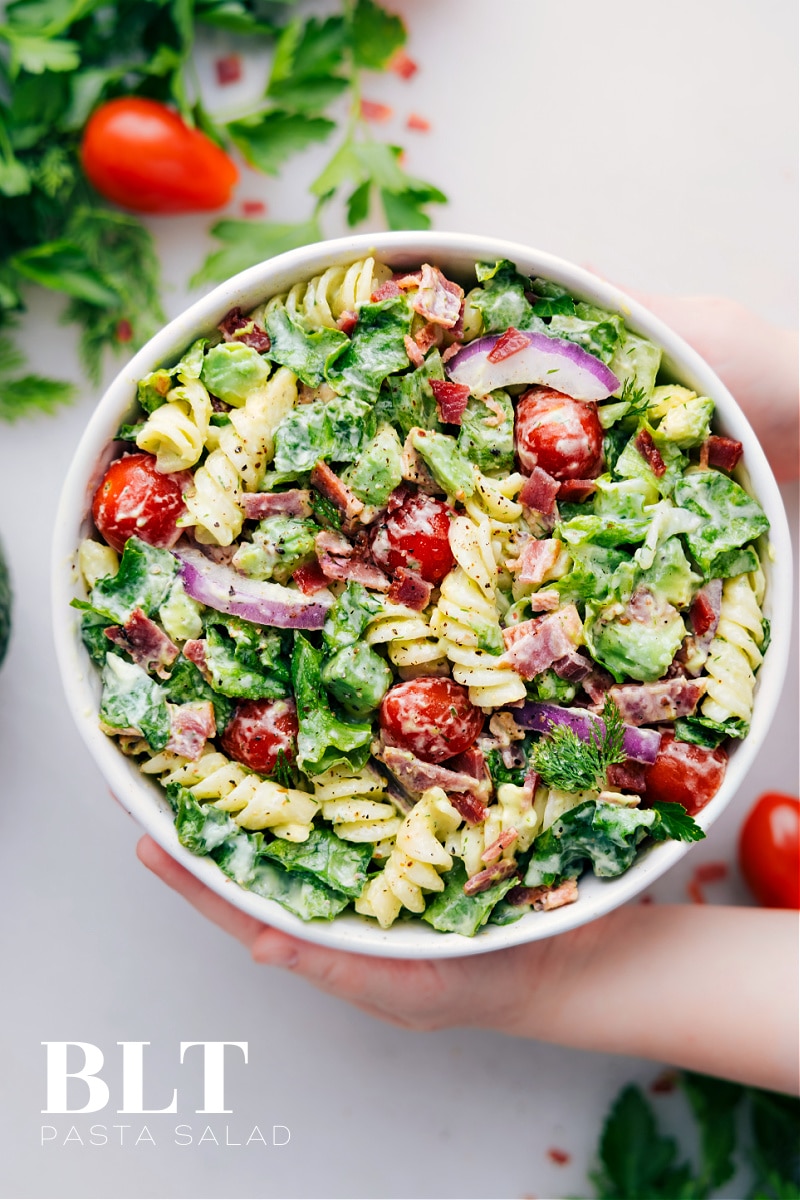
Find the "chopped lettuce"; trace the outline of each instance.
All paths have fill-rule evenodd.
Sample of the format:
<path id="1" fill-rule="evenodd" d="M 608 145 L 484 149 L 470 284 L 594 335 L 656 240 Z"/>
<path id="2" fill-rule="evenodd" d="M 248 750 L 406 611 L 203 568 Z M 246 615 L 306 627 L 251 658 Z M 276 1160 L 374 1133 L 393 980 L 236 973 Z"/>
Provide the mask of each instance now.
<path id="1" fill-rule="evenodd" d="M 568 878 L 576 878 L 589 863 L 595 875 L 602 878 L 613 878 L 625 872 L 633 863 L 639 843 L 645 838 L 659 819 L 654 809 L 631 808 L 589 800 L 567 811 L 535 839 L 525 877 L 526 887 L 551 886 Z"/>
<path id="2" fill-rule="evenodd" d="M 734 716 L 723 722 L 716 722 L 699 715 L 677 719 L 674 726 L 675 736 L 678 740 L 714 749 L 729 737 L 740 739 L 746 737 L 749 731 L 749 723 Z"/>
<path id="3" fill-rule="evenodd" d="M 286 635 L 275 629 L 259 626 L 235 617 L 216 614 L 207 622 L 206 637 L 206 662 L 214 690 L 225 696 L 250 699 L 271 699 L 285 697 L 289 691 L 289 674 Z"/>
<path id="4" fill-rule="evenodd" d="M 375 426 L 374 411 L 367 401 L 347 397 L 338 397 L 328 401 L 318 401 L 296 407 L 282 419 L 275 432 L 274 468 L 286 480 L 295 479 L 300 474 L 310 471 L 318 461 L 351 462 L 358 457 L 364 442 L 372 436 Z"/>
<path id="5" fill-rule="evenodd" d="M 176 660 L 169 677 L 163 684 L 167 699 L 174 704 L 181 704 L 196 701 L 209 701 L 213 704 L 217 732 L 221 733 L 227 725 L 232 715 L 233 707 L 226 697 L 213 689 L 206 681 L 196 665 L 182 655 Z"/>
<path id="6" fill-rule="evenodd" d="M 709 435 L 711 418 L 714 412 L 714 402 L 709 398 L 693 394 L 689 397 L 670 407 L 658 427 L 660 437 L 674 443 L 680 448 L 684 449 L 701 445 Z"/>
<path id="7" fill-rule="evenodd" d="M 708 578 L 716 577 L 715 560 L 730 551 L 744 546 L 769 529 L 769 522 L 759 503 L 738 484 L 723 473 L 713 470 L 699 470 L 689 474 L 679 481 L 675 489 L 675 502 L 701 517 L 702 522 L 697 529 L 684 535 L 687 547 Z"/>
<path id="8" fill-rule="evenodd" d="M 442 429 L 434 396 L 430 384 L 430 379 L 445 380 L 444 371 L 439 350 L 432 350 L 421 365 L 413 371 L 389 378 L 375 408 L 379 418 L 390 421 L 399 426 L 404 439 L 415 426 L 438 432 Z"/>
<path id="9" fill-rule="evenodd" d="M 624 388 L 626 384 L 649 397 L 653 392 L 661 360 L 661 350 L 646 339 L 625 330 L 621 340 L 617 345 L 608 364 Z"/>
<path id="10" fill-rule="evenodd" d="M 309 564 L 315 556 L 315 539 L 320 529 L 313 521 L 280 515 L 276 515 L 262 520 L 252 536 L 252 542 L 241 542 L 232 560 L 234 568 L 251 577 L 260 580 L 274 580 L 279 583 L 286 584 L 294 571 L 300 566 Z"/>
<path id="11" fill-rule="evenodd" d="M 402 444 L 393 426 L 385 422 L 380 425 L 374 438 L 364 446 L 358 460 L 349 467 L 343 477 L 344 481 L 364 504 L 379 506 L 385 504 L 392 492 L 402 482 Z"/>
<path id="12" fill-rule="evenodd" d="M 476 276 L 483 286 L 470 293 L 470 304 L 482 313 L 484 333 L 502 332 L 510 327 L 525 329 L 538 328 L 545 332 L 544 323 L 534 316 L 534 309 L 526 295 L 530 288 L 530 280 L 518 273 L 515 265 L 508 260 L 499 260 L 494 264 L 482 263 L 476 264 Z"/>
<path id="13" fill-rule="evenodd" d="M 208 855 L 228 840 L 242 837 L 247 839 L 248 835 L 241 831 L 229 814 L 208 804 L 203 805 L 198 802 L 187 789 L 175 785 L 167 790 L 172 802 L 177 807 L 176 822 L 176 830 L 180 843 L 194 855 Z"/>
<path id="14" fill-rule="evenodd" d="M 559 526 L 558 533 L 572 554 L 572 547 L 577 547 L 590 543 L 594 545 L 609 548 L 643 541 L 647 534 L 650 522 L 648 516 L 626 518 L 616 517 L 610 514 L 588 514 L 570 518 Z"/>
<path id="15" fill-rule="evenodd" d="M 443 875 L 444 890 L 429 898 L 421 918 L 441 932 L 450 932 L 469 937 L 474 936 L 488 920 L 493 908 L 518 881 L 515 876 L 499 881 L 486 890 L 471 896 L 464 893 L 464 886 L 467 881 L 467 872 L 462 862 L 456 860 L 452 869 Z"/>
<path id="16" fill-rule="evenodd" d="M 344 647 L 353 645 L 359 642 L 370 621 L 381 609 L 381 602 L 360 584 L 350 580 L 346 587 L 329 610 L 322 632 L 323 642 L 329 652 L 334 652 Z"/>
<path id="17" fill-rule="evenodd" d="M 514 414 L 510 398 L 505 391 L 496 391 L 488 397 L 481 398 L 471 397 L 463 414 L 458 439 L 458 450 L 483 471 L 507 474 L 513 470 L 514 460 Z M 493 402 L 491 408 L 486 404 L 487 398 Z M 502 420 L 498 419 L 502 413 Z"/>
<path id="18" fill-rule="evenodd" d="M 672 536 L 662 543 L 657 549 L 649 567 L 637 575 L 637 585 L 645 586 L 659 598 L 679 608 L 687 608 L 703 579 L 693 572 L 678 536 Z"/>
<path id="19" fill-rule="evenodd" d="M 557 314 L 551 319 L 548 332 L 552 335 L 575 342 L 606 363 L 610 363 L 617 348 L 626 336 L 621 316 L 587 303 L 580 302 L 575 307 L 575 315 Z"/>
<path id="20" fill-rule="evenodd" d="M 751 545 L 722 552 L 713 559 L 707 578 L 719 578 L 724 579 L 750 573 L 759 569 L 760 564 L 758 556 L 755 550 Z"/>
<path id="21" fill-rule="evenodd" d="M 626 676 L 644 682 L 654 681 L 663 677 L 687 633 L 681 616 L 673 606 L 643 589 L 637 607 L 631 605 L 620 613 L 618 604 L 604 610 L 595 604 L 588 604 L 584 628 L 587 644 L 594 659 L 609 670 L 618 682 L 624 681 Z"/>
<path id="22" fill-rule="evenodd" d="M 648 519 L 644 511 L 644 506 L 656 503 L 659 498 L 659 493 L 647 480 L 639 478 L 612 480 L 611 475 L 602 475 L 596 481 L 597 490 L 593 498 L 593 510 L 597 515 L 608 516 L 639 521 Z"/>
<path id="23" fill-rule="evenodd" d="M 306 329 L 294 320 L 285 308 L 277 306 L 267 314 L 266 328 L 271 341 L 269 357 L 276 362 L 287 367 L 308 386 L 319 386 L 325 379 L 325 373 L 329 360 L 338 353 L 348 340 L 347 335 L 337 329 L 325 328 L 311 331 Z"/>
<path id="24" fill-rule="evenodd" d="M 108 653 L 102 675 L 102 694 L 99 717 L 104 725 L 116 731 L 132 730 L 142 735 L 152 750 L 157 751 L 164 749 L 170 737 L 170 724 L 165 689 L 149 677 L 140 666 L 126 661 L 117 654 Z"/>
<path id="25" fill-rule="evenodd" d="M 270 367 L 264 357 L 251 347 L 240 342 L 223 342 L 208 350 L 203 363 L 201 379 L 208 391 L 224 402 L 236 407 L 243 405 L 251 391 L 264 385 L 269 375 Z"/>
<path id="26" fill-rule="evenodd" d="M 291 666 L 293 687 L 296 701 L 299 726 L 297 763 L 306 774 L 316 775 L 339 763 L 346 763 L 359 770 L 368 760 L 372 733 L 371 722 L 347 722 L 336 716 L 330 708 L 321 678 L 322 654 L 303 634 L 296 634 Z"/>
<path id="27" fill-rule="evenodd" d="M 276 862 L 260 858 L 255 867 L 253 877 L 248 886 L 251 891 L 265 898 L 274 900 L 304 920 L 319 919 L 331 920 L 349 905 L 351 899 L 340 892 L 335 891 L 309 875 L 288 871 Z"/>
<path id="28" fill-rule="evenodd" d="M 410 435 L 410 443 L 424 461 L 437 483 L 450 495 L 462 498 L 471 496 L 475 489 L 476 470 L 473 464 L 461 453 L 455 439 L 448 435 L 415 428 Z"/>
<path id="29" fill-rule="evenodd" d="M 631 557 L 621 550 L 599 546 L 587 541 L 581 544 L 570 545 L 570 554 L 574 562 L 569 573 L 548 586 L 558 592 L 566 604 L 572 601 L 579 604 L 591 600 L 606 601 L 612 598 L 628 598 L 633 586 L 633 566 Z M 621 572 L 630 564 L 629 579 L 623 580 Z"/>
<path id="30" fill-rule="evenodd" d="M 349 341 L 329 360 L 326 370 L 326 379 L 336 392 L 352 397 L 374 401 L 383 382 L 388 375 L 405 369 L 410 365 L 404 339 L 411 332 L 411 311 L 405 296 L 398 296 L 376 303 L 365 304 L 360 308 L 358 322 Z"/>
<path id="31" fill-rule="evenodd" d="M 111 643 L 104 633 L 109 624 L 108 618 L 101 614 L 86 610 L 82 615 L 80 628 L 81 632 L 81 638 L 93 662 L 100 667 L 104 665 L 107 653 L 111 650 Z M 113 652 L 118 653 L 116 646 Z"/>
<path id="32" fill-rule="evenodd" d="M 651 485 L 663 496 L 669 496 L 682 478 L 684 469 L 688 461 L 675 443 L 662 439 L 658 430 L 643 421 L 637 430 L 624 447 L 616 460 L 613 470 L 616 476 L 628 479 L 641 479 Z M 636 446 L 636 439 L 642 430 L 649 432 L 664 462 L 666 469 L 662 476 L 656 476 Z"/>
<path id="33" fill-rule="evenodd" d="M 331 829 L 313 829 L 306 841 L 297 843 L 279 839 L 263 844 L 261 855 L 280 863 L 289 872 L 298 872 L 312 876 L 334 890 L 350 897 L 359 897 L 367 880 L 367 873 L 373 850 L 372 844 L 356 844 L 343 841 Z"/>
<path id="34" fill-rule="evenodd" d="M 169 551 L 153 547 L 134 536 L 126 541 L 117 574 L 100 579 L 92 590 L 89 602 L 73 600 L 71 606 L 96 612 L 112 623 L 124 623 L 137 607 L 151 618 L 167 597 L 178 569 L 177 561 Z"/>

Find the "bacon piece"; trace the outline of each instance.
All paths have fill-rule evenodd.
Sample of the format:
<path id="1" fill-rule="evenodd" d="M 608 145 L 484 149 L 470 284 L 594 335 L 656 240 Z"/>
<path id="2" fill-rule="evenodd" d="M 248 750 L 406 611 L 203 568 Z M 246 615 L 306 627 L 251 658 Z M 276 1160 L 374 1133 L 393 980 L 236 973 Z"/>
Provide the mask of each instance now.
<path id="1" fill-rule="evenodd" d="M 594 664 L 589 673 L 582 681 L 583 689 L 588 695 L 593 705 L 602 708 L 606 694 L 615 681 L 610 674 Z"/>
<path id="2" fill-rule="evenodd" d="M 389 601 L 421 612 L 429 602 L 432 586 L 417 573 L 403 567 L 397 567 L 394 572 L 394 576 L 388 594 Z"/>
<path id="3" fill-rule="evenodd" d="M 362 99 L 360 107 L 361 115 L 364 120 L 376 122 L 384 122 L 390 119 L 393 114 L 393 109 L 388 105 L 378 102 Z"/>
<path id="4" fill-rule="evenodd" d="M 110 626 L 104 630 L 106 637 L 130 655 L 134 662 L 148 671 L 153 670 L 160 678 L 166 678 L 168 674 L 166 669 L 178 658 L 179 650 L 169 638 L 140 608 L 135 608 L 123 626 Z"/>
<path id="5" fill-rule="evenodd" d="M 392 513 L 402 506 L 413 492 L 413 491 L 405 481 L 392 491 L 387 500 L 386 507 L 388 513 Z"/>
<path id="6" fill-rule="evenodd" d="M 477 747 L 472 747 L 448 760 L 448 769 L 466 774 L 480 782 L 485 782 L 487 778 L 487 769 L 483 752 Z"/>
<path id="7" fill-rule="evenodd" d="M 414 340 L 420 351 L 424 356 L 434 346 L 439 346 L 444 332 L 443 327 L 428 321 L 414 336 Z"/>
<path id="8" fill-rule="evenodd" d="M 526 774 L 523 786 L 530 791 L 532 799 L 541 783 L 541 778 L 537 772 L 531 768 Z"/>
<path id="9" fill-rule="evenodd" d="M 428 264 L 423 264 L 418 293 L 413 302 L 414 310 L 431 322 L 452 329 L 458 322 L 464 293 L 462 288 L 445 277 L 439 269 Z"/>
<path id="10" fill-rule="evenodd" d="M 184 657 L 195 665 L 201 672 L 207 680 L 210 678 L 206 656 L 207 641 L 203 639 L 190 639 L 184 643 L 182 652 Z"/>
<path id="11" fill-rule="evenodd" d="M 670 1094 L 676 1090 L 678 1079 L 678 1075 L 676 1071 L 672 1070 L 665 1070 L 650 1084 L 649 1091 L 654 1094 Z M 652 898 L 642 897 L 640 903 L 647 901 L 652 903 Z"/>
<path id="12" fill-rule="evenodd" d="M 666 471 L 666 465 L 648 430 L 642 429 L 634 440 L 635 447 L 656 477 L 662 477 Z"/>
<path id="13" fill-rule="evenodd" d="M 125 344 L 131 341 L 133 337 L 133 328 L 131 322 L 124 317 L 117 322 L 115 329 L 115 337 L 118 343 Z"/>
<path id="14" fill-rule="evenodd" d="M 241 493 L 240 504 L 247 519 L 260 519 L 275 515 L 284 515 L 308 519 L 312 514 L 312 509 L 310 492 L 305 489 L 291 489 L 281 493 Z"/>
<path id="15" fill-rule="evenodd" d="M 647 786 L 644 771 L 644 765 L 628 759 L 621 763 L 611 764 L 607 769 L 606 777 L 609 787 L 617 791 L 630 791 L 641 795 Z"/>
<path id="16" fill-rule="evenodd" d="M 242 77 L 242 62 L 240 54 L 233 53 L 216 58 L 214 63 L 217 82 L 220 86 L 225 86 L 239 81 Z"/>
<path id="17" fill-rule="evenodd" d="M 571 604 L 552 613 L 504 630 L 503 635 L 507 649 L 502 658 L 511 664 L 523 679 L 531 679 L 566 657 L 571 659 L 582 636 L 582 624 L 575 605 Z"/>
<path id="18" fill-rule="evenodd" d="M 469 386 L 444 380 L 430 379 L 430 384 L 437 406 L 440 418 L 443 423 L 460 425 L 465 410 L 469 401 L 470 391 Z"/>
<path id="19" fill-rule="evenodd" d="M 356 557 L 356 550 L 347 539 L 328 531 L 322 531 L 315 538 L 315 548 L 320 567 L 325 577 L 329 580 L 353 581 L 378 591 L 387 592 L 390 586 L 389 580 L 375 565 L 362 558 Z"/>
<path id="20" fill-rule="evenodd" d="M 591 672 L 592 666 L 591 661 L 576 651 L 564 656 L 553 663 L 552 668 L 558 676 L 570 682 L 580 682 Z"/>
<path id="21" fill-rule="evenodd" d="M 743 444 L 739 441 L 721 436 L 711 435 L 706 439 L 701 449 L 701 465 L 714 467 L 727 471 L 732 471 L 737 465 L 743 455 Z"/>
<path id="22" fill-rule="evenodd" d="M 214 736 L 216 732 L 214 709 L 211 701 L 194 701 L 179 705 L 167 703 L 170 725 L 170 734 L 166 749 L 194 761 L 200 757 L 208 739 Z"/>
<path id="23" fill-rule="evenodd" d="M 297 568 L 292 574 L 292 578 L 302 592 L 308 596 L 328 587 L 329 580 L 323 572 L 318 562 Z"/>
<path id="24" fill-rule="evenodd" d="M 510 859 L 500 861 L 471 877 L 464 885 L 464 893 L 469 896 L 475 895 L 487 890 L 494 884 L 515 874 L 518 870 L 516 860 Z"/>
<path id="25" fill-rule="evenodd" d="M 455 792 L 448 792 L 448 798 L 458 813 L 470 825 L 478 824 L 486 818 L 488 810 L 482 801 L 467 793 Z"/>
<path id="26" fill-rule="evenodd" d="M 241 211 L 247 217 L 263 216 L 267 210 L 267 205 L 262 200 L 244 200 L 241 204 Z"/>
<path id="27" fill-rule="evenodd" d="M 414 366 L 418 367 L 422 366 L 424 359 L 422 352 L 417 344 L 409 335 L 404 335 L 404 343 L 409 359 Z"/>
<path id="28" fill-rule="evenodd" d="M 421 132 L 429 132 L 431 128 L 431 124 L 428 120 L 416 113 L 411 113 L 407 119 L 406 126 L 409 130 Z"/>
<path id="29" fill-rule="evenodd" d="M 685 638 L 670 669 L 672 674 L 685 673 L 691 676 L 697 676 L 704 665 L 719 623 L 722 597 L 722 579 L 713 579 L 703 586 L 694 598 L 690 611 L 690 623 L 694 633 Z"/>
<path id="30" fill-rule="evenodd" d="M 358 322 L 358 314 L 351 310 L 345 310 L 340 316 L 337 321 L 337 328 L 348 336 L 351 335 Z"/>
<path id="31" fill-rule="evenodd" d="M 264 329 L 254 320 L 245 316 L 240 307 L 233 307 L 217 326 L 226 342 L 237 342 L 248 346 L 261 353 L 268 351 L 271 345 L 270 338 Z"/>
<path id="32" fill-rule="evenodd" d="M 363 504 L 343 481 L 324 461 L 320 460 L 316 464 L 311 473 L 310 479 L 311 485 L 341 511 L 347 520 L 351 521 L 360 515 L 364 508 Z"/>
<path id="33" fill-rule="evenodd" d="M 490 866 L 497 862 L 501 858 L 503 851 L 513 844 L 516 841 L 518 834 L 517 830 L 512 827 L 504 831 L 486 848 L 481 856 L 481 861 Z"/>
<path id="34" fill-rule="evenodd" d="M 419 69 L 417 63 L 413 60 L 402 50 L 398 50 L 389 62 L 389 69 L 401 78 L 408 81 Z"/>
<path id="35" fill-rule="evenodd" d="M 532 905 L 535 911 L 548 911 L 575 902 L 578 898 L 577 880 L 569 879 L 560 884 L 552 886 L 526 887 L 522 886 L 512 888 L 505 898 L 513 905 Z"/>
<path id="36" fill-rule="evenodd" d="M 440 787 L 450 796 L 470 796 L 475 802 L 469 814 L 461 813 L 469 823 L 476 823 L 486 817 L 485 803 L 490 793 L 490 782 L 485 778 L 478 781 L 469 774 L 440 765 L 423 762 L 410 752 L 397 747 L 383 746 L 377 755 L 407 793 L 418 800 L 424 791 L 432 787 Z M 454 798 L 454 806 L 458 807 Z"/>
<path id="37" fill-rule="evenodd" d="M 513 327 L 509 327 L 498 340 L 487 356 L 487 362 L 498 363 L 529 347 L 529 339 L 522 333 Z"/>
<path id="38" fill-rule="evenodd" d="M 590 495 L 594 493 L 597 488 L 597 484 L 595 480 L 586 480 L 574 479 L 562 481 L 559 487 L 558 498 L 564 502 L 581 503 Z"/>
<path id="39" fill-rule="evenodd" d="M 558 539 L 530 539 L 524 545 L 519 558 L 511 569 L 519 572 L 518 580 L 523 583 L 541 584 L 546 576 L 556 564 L 563 550 L 563 545 Z"/>
<path id="40" fill-rule="evenodd" d="M 552 1147 L 547 1150 L 548 1157 L 555 1165 L 565 1165 L 571 1162 L 571 1156 L 568 1152 L 556 1147 Z"/>
<path id="41" fill-rule="evenodd" d="M 690 618 L 694 634 L 699 637 L 716 630 L 719 621 L 722 585 L 722 580 L 715 580 L 710 583 L 718 585 L 719 598 L 715 604 L 716 598 L 709 585 L 700 589 L 693 601 L 690 610 Z"/>
<path id="42" fill-rule="evenodd" d="M 537 466 L 526 480 L 518 496 L 519 503 L 547 516 L 553 515 L 556 511 L 556 498 L 559 493 L 560 483 L 541 468 Z"/>
<path id="43" fill-rule="evenodd" d="M 393 275 L 393 280 L 402 291 L 414 289 L 418 288 L 422 277 L 422 272 L 420 270 L 412 272 L 398 272 Z"/>
<path id="44" fill-rule="evenodd" d="M 609 694 L 616 703 L 624 723 L 636 726 L 674 720 L 692 714 L 706 689 L 705 681 L 688 679 L 683 676 L 653 683 L 620 685 L 611 686 Z"/>
<path id="45" fill-rule="evenodd" d="M 446 348 L 442 353 L 441 357 L 443 364 L 450 360 L 449 359 L 453 357 L 463 348 L 462 344 L 458 342 L 455 342 Z"/>
<path id="46" fill-rule="evenodd" d="M 401 295 L 401 291 L 398 285 L 394 280 L 390 279 L 383 283 L 371 294 L 371 303 L 377 303 L 390 298 Z"/>

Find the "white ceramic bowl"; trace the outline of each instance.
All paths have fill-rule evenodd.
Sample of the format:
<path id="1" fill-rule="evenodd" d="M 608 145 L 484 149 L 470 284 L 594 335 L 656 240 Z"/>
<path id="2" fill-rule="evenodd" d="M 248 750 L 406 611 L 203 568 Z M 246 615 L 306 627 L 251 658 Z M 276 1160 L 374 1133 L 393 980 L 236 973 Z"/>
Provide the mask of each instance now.
<path id="1" fill-rule="evenodd" d="M 614 287 L 576 266 L 529 247 L 485 237 L 439 233 L 403 232 L 355 236 L 304 247 L 254 266 L 216 288 L 161 330 L 121 371 L 100 402 L 79 445 L 64 486 L 57 515 L 53 557 L 53 612 L 56 649 L 69 706 L 86 744 L 113 792 L 149 834 L 208 887 L 248 914 L 305 939 L 333 947 L 373 955 L 410 958 L 437 958 L 482 953 L 558 934 L 603 915 L 643 891 L 686 853 L 687 845 L 671 842 L 650 846 L 620 878 L 602 881 L 589 874 L 581 878 L 579 902 L 552 912 L 527 914 L 511 926 L 487 926 L 474 938 L 438 933 L 421 921 L 400 922 L 385 932 L 370 920 L 351 913 L 329 922 L 303 922 L 275 903 L 248 892 L 227 878 L 210 858 L 192 856 L 177 840 L 171 810 L 159 785 L 145 777 L 98 728 L 99 676 L 80 641 L 78 616 L 68 601 L 85 594 L 76 565 L 76 547 L 89 530 L 91 497 L 112 455 L 111 442 L 119 425 L 133 414 L 137 381 L 152 370 L 175 362 L 189 343 L 215 327 L 232 306 L 245 310 L 334 264 L 344 264 L 372 252 L 393 267 L 414 267 L 427 260 L 470 287 L 476 260 L 512 259 L 522 272 L 555 280 L 576 296 L 622 314 L 627 325 L 664 348 L 663 366 L 673 379 L 715 399 L 718 431 L 744 442 L 744 485 L 761 501 L 772 527 L 762 546 L 767 585 L 765 612 L 772 623 L 772 644 L 759 675 L 750 736 L 731 747 L 729 767 L 722 788 L 698 818 L 706 830 L 729 803 L 758 752 L 775 712 L 787 663 L 791 604 L 791 549 L 785 513 L 772 472 L 748 422 L 725 387 L 698 354 L 645 309 Z"/>

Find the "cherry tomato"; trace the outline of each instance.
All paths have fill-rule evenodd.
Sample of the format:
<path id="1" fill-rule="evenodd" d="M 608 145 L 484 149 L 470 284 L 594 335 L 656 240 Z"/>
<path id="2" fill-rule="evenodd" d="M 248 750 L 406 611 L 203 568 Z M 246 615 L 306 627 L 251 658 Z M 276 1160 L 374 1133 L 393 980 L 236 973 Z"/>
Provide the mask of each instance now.
<path id="1" fill-rule="evenodd" d="M 288 763 L 295 760 L 298 723 L 294 702 L 290 700 L 254 700 L 240 703 L 220 739 L 222 748 L 232 758 L 260 774 L 269 775 L 273 773 L 282 754 Z"/>
<path id="2" fill-rule="evenodd" d="M 522 396 L 516 410 L 516 444 L 518 456 L 523 469 L 530 473 L 537 465 L 557 480 L 596 478 L 601 469 L 603 433 L 594 402 L 577 401 L 566 395 L 545 387 L 535 387 Z"/>
<path id="3" fill-rule="evenodd" d="M 380 710 L 380 724 L 387 744 L 408 750 L 426 762 L 439 763 L 460 753 L 473 745 L 483 726 L 484 714 L 470 702 L 467 689 L 447 678 L 435 677 L 422 677 L 393 686 L 383 699 Z"/>
<path id="4" fill-rule="evenodd" d="M 720 748 L 714 750 L 674 739 L 673 735 L 669 733 L 663 736 L 660 750 L 654 764 L 644 767 L 647 802 L 674 802 L 682 804 L 690 815 L 700 812 L 719 790 L 723 780 L 727 763 L 727 754 Z"/>
<path id="5" fill-rule="evenodd" d="M 80 152 L 84 172 L 97 191 L 107 199 L 125 208 L 140 212 L 174 214 L 217 209 L 226 204 L 238 179 L 237 168 L 225 152 L 201 131 L 187 126 L 178 114 L 161 103 L 143 97 L 128 97 L 111 100 L 93 111 L 84 130 Z"/>
<path id="6" fill-rule="evenodd" d="M 157 470 L 155 456 L 139 453 L 118 459 L 110 465 L 93 498 L 92 514 L 97 529 L 114 549 L 121 552 L 128 537 L 136 536 L 153 546 L 170 547 L 179 539 L 180 532 L 175 523 L 185 510 L 182 487 L 185 480 L 184 473 L 162 474 Z"/>
<path id="7" fill-rule="evenodd" d="M 449 545 L 449 530 L 451 510 L 444 502 L 422 493 L 417 493 L 411 496 L 378 527 L 373 535 L 371 548 L 374 561 L 386 571 L 391 572 L 400 566 L 419 572 L 428 583 L 438 584 L 456 563 Z"/>
<path id="8" fill-rule="evenodd" d="M 739 863 L 745 880 L 759 903 L 766 907 L 796 909 L 800 908 L 800 799 L 779 793 L 766 793 L 759 798 L 750 812 L 741 830 L 739 845 Z"/>

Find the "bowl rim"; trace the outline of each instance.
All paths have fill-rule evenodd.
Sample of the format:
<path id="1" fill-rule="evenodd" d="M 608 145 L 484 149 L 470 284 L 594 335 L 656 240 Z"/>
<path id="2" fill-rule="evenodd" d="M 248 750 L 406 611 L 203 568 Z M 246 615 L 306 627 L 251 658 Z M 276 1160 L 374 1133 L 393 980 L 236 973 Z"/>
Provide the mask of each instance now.
<path id="1" fill-rule="evenodd" d="M 433 231 L 360 234 L 317 242 L 268 259 L 224 281 L 169 322 L 124 365 L 103 394 L 75 450 L 58 502 L 52 549 L 52 610 L 56 654 L 68 707 L 93 760 L 120 803 L 159 844 L 211 890 L 249 915 L 306 941 L 371 956 L 417 959 L 438 959 L 486 953 L 553 936 L 595 920 L 640 894 L 685 855 L 690 845 L 666 842 L 646 849 L 626 873 L 610 881 L 584 876 L 578 903 L 547 913 L 529 913 L 509 926 L 486 926 L 473 938 L 437 932 L 418 919 L 383 930 L 367 918 L 348 912 L 329 922 L 305 922 L 273 901 L 254 895 L 226 877 L 210 858 L 194 856 L 178 842 L 172 813 L 157 782 L 146 777 L 100 729 L 97 717 L 98 675 L 80 640 L 77 614 L 68 601 L 82 590 L 75 560 L 94 485 L 108 461 L 112 435 L 134 402 L 136 380 L 177 357 L 190 342 L 213 328 L 231 307 L 255 304 L 330 266 L 343 264 L 372 253 L 396 266 L 431 260 L 455 274 L 479 261 L 511 260 L 525 272 L 554 279 L 572 293 L 622 315 L 628 328 L 657 342 L 670 375 L 714 399 L 717 418 L 727 433 L 744 443 L 748 491 L 757 496 L 770 521 L 769 553 L 763 567 L 769 583 L 765 605 L 772 624 L 773 646 L 758 674 L 753 719 L 748 737 L 731 754 L 723 786 L 696 819 L 707 830 L 732 799 L 758 753 L 778 704 L 787 666 L 792 604 L 792 553 L 787 519 L 776 480 L 753 430 L 733 397 L 701 356 L 639 302 L 582 267 L 531 246 L 483 235 Z"/>

